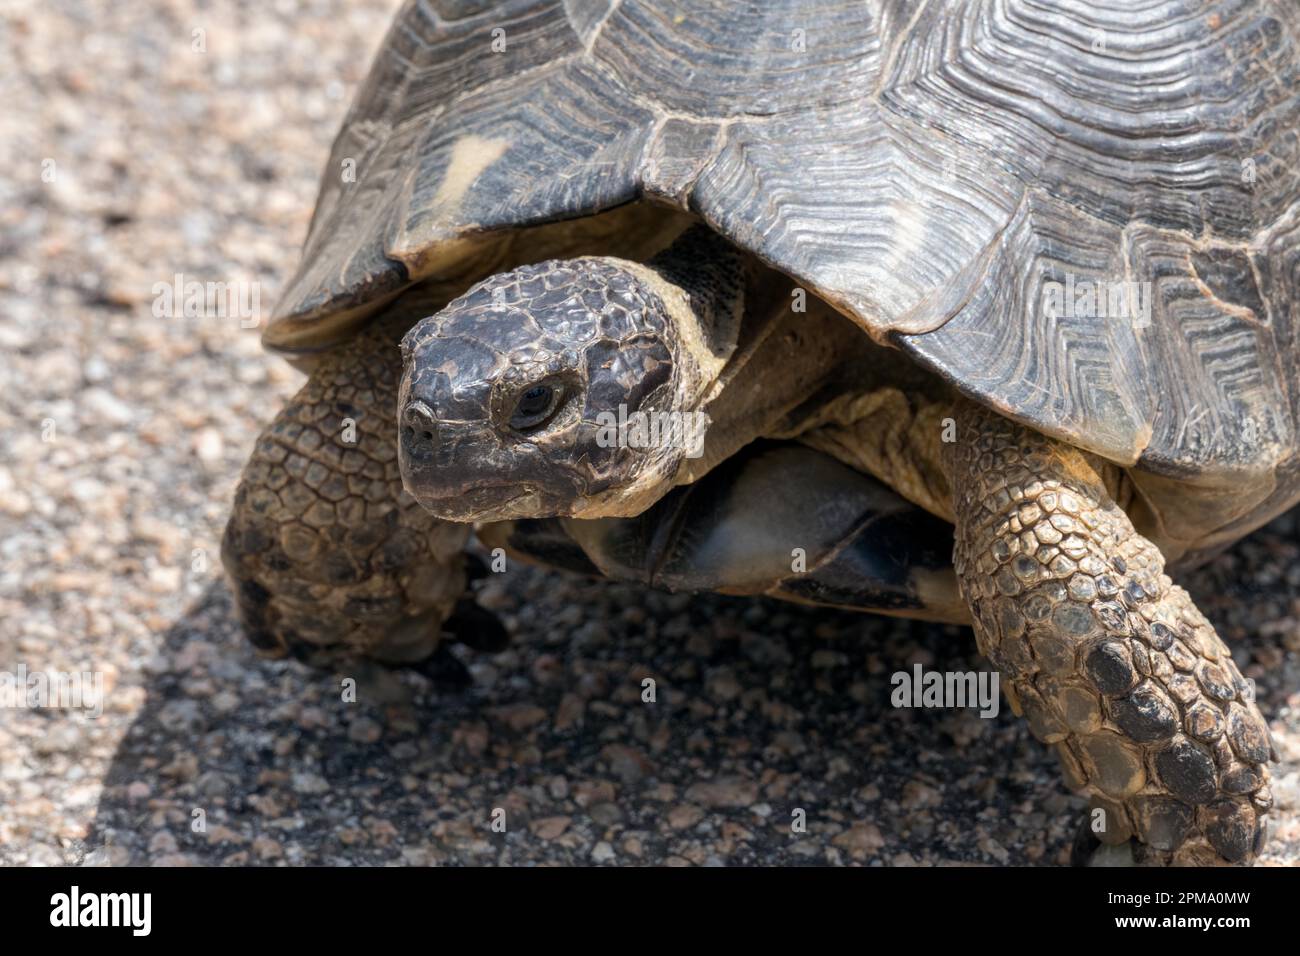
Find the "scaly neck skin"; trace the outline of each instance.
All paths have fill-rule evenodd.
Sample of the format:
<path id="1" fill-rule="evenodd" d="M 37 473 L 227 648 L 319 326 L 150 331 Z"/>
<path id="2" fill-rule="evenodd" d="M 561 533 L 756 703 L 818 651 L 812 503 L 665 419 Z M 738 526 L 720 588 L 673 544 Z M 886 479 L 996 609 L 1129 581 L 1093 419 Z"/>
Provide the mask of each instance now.
<path id="1" fill-rule="evenodd" d="M 764 436 L 799 434 L 816 413 L 845 387 L 842 373 L 864 345 L 864 335 L 849 321 L 809 294 L 806 298 L 807 311 L 793 312 L 793 286 L 782 276 L 777 280 L 767 279 L 761 296 L 755 296 L 745 319 L 747 327 L 753 317 L 755 333 L 747 349 L 739 353 L 724 374 L 725 386 L 703 407 L 711 419 L 702 457 L 685 461 L 678 475 L 678 483 L 692 482 L 754 440 Z"/>
<path id="2" fill-rule="evenodd" d="M 853 324 L 811 295 L 795 297 L 792 283 L 705 228 L 696 226 L 679 237 L 669 248 L 644 264 L 620 262 L 657 292 L 678 335 L 680 412 L 703 412 L 709 417 L 700 457 L 682 457 L 674 473 L 653 475 L 621 490 L 614 508 L 593 508 L 590 517 L 599 512 L 631 514 L 650 506 L 672 486 L 693 482 L 756 438 L 780 432 L 794 432 L 838 391 L 837 374 L 864 343 L 863 335 Z M 806 311 L 794 312 L 795 303 L 804 303 Z"/>
<path id="3" fill-rule="evenodd" d="M 677 359 L 681 368 L 678 392 L 689 396 L 682 410 L 698 410 L 719 392 L 727 369 L 743 346 L 742 337 L 750 333 L 744 307 L 753 297 L 748 287 L 753 271 L 745 255 L 707 228 L 700 226 L 690 228 L 645 265 L 631 264 L 635 272 L 660 295 L 678 337 Z"/>
<path id="4" fill-rule="evenodd" d="M 706 229 L 697 228 L 690 230 L 647 265 L 666 283 L 685 292 L 685 306 L 678 297 L 669 308 L 681 336 L 683 351 L 701 356 L 693 364 L 709 370 L 700 380 L 697 408 L 710 416 L 701 457 L 683 459 L 675 478 L 676 485 L 693 482 L 759 436 L 798 429 L 799 420 L 828 398 L 825 393 L 847 361 L 862 345 L 862 332 L 812 295 L 799 295 L 789 278 L 766 267 Z M 704 348 L 704 343 L 726 343 L 725 351 Z"/>
<path id="5" fill-rule="evenodd" d="M 940 459 L 940 441 L 952 399 L 951 389 L 892 350 L 874 343 L 860 328 L 812 294 L 799 295 L 789 279 L 740 252 L 709 231 L 694 228 L 645 265 L 628 264 L 658 291 L 678 334 L 684 411 L 702 410 L 709 418 L 702 455 L 670 464 L 633 491 L 622 491 L 617 515 L 636 514 L 653 504 L 672 486 L 694 482 L 757 438 L 797 439 L 894 488 L 902 496 L 946 520 L 952 520 L 950 494 Z"/>

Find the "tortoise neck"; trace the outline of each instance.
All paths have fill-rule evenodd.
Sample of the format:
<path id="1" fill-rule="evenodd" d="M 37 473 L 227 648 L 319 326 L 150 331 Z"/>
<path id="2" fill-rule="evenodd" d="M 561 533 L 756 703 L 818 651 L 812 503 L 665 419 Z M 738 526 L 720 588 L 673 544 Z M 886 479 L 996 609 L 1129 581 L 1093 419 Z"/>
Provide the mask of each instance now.
<path id="1" fill-rule="evenodd" d="M 864 335 L 850 322 L 812 296 L 805 296 L 784 277 L 765 269 L 768 274 L 753 281 L 740 345 L 703 410 L 710 420 L 701 457 L 685 461 L 677 476 L 677 483 L 691 483 L 753 441 L 762 437 L 793 437 L 803 432 L 826 404 L 845 387 L 844 373 L 862 349 Z M 806 311 L 797 308 L 806 301 Z"/>
<path id="2" fill-rule="evenodd" d="M 727 339 L 734 345 L 734 335 L 743 314 L 748 270 L 745 255 L 729 242 L 705 226 L 697 225 L 689 228 L 646 264 L 666 281 L 687 293 L 691 308 L 688 322 L 697 325 L 706 340 Z"/>
<path id="3" fill-rule="evenodd" d="M 645 265 L 664 284 L 684 294 L 665 300 L 683 351 L 695 359 L 684 364 L 708 370 L 686 391 L 698 400 L 685 402 L 686 410 L 705 412 L 709 419 L 701 455 L 681 461 L 674 483 L 693 482 L 756 438 L 782 431 L 798 430 L 798 422 L 825 400 L 840 368 L 860 343 L 861 333 L 821 301 L 703 226 L 694 226 Z"/>
<path id="4" fill-rule="evenodd" d="M 678 237 L 671 245 L 645 263 L 625 262 L 619 263 L 655 293 L 662 305 L 664 320 L 670 328 L 676 367 L 676 409 L 683 412 L 696 411 L 716 395 L 748 331 L 746 309 L 752 270 L 747 255 L 704 227 L 694 226 Z"/>

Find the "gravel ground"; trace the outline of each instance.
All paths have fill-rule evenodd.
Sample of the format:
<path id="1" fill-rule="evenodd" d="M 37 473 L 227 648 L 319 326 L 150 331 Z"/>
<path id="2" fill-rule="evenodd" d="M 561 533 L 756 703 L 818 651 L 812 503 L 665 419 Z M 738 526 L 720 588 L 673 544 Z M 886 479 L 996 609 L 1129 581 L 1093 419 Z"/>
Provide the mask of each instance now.
<path id="1" fill-rule="evenodd" d="M 258 430 L 302 377 L 258 348 L 258 333 L 235 318 L 155 318 L 154 283 L 188 280 L 255 283 L 265 316 L 298 253 L 329 142 L 395 5 L 394 0 L 205 3 L 200 0 L 9 0 L 0 22 L 0 312 L 0 670 L 101 672 L 108 692 L 100 718 L 58 709 L 7 709 L 0 718 L 0 863 L 276 864 L 281 863 L 1049 864 L 1063 862 L 1083 801 L 1064 790 L 1052 760 L 1007 710 L 987 721 L 970 712 L 892 710 L 888 675 L 915 663 L 950 671 L 982 668 L 969 631 L 727 598 L 672 596 L 521 569 L 490 579 L 481 599 L 502 614 L 516 639 L 513 648 L 492 658 L 454 651 L 434 677 L 386 672 L 331 674 L 256 659 L 238 633 L 218 558 L 218 540 L 239 470 Z M 1254 678 L 1281 751 L 1269 865 L 1300 862 L 1300 574 L 1295 513 L 1273 523 L 1185 582 Z M 341 678 L 358 678 L 360 703 L 342 702 Z M 642 678 L 657 680 L 657 702 L 641 702 Z M 806 832 L 791 832 L 795 810 L 806 811 Z M 490 824 L 504 810 L 505 833 Z"/>

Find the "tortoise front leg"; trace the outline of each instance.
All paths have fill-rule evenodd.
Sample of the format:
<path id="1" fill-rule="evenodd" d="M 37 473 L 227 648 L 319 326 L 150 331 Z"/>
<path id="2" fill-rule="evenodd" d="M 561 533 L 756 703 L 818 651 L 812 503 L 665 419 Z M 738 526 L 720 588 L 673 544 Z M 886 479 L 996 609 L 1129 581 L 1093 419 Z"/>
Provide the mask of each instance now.
<path id="1" fill-rule="evenodd" d="M 1097 836 L 1110 845 L 1136 838 L 1139 862 L 1180 865 L 1251 861 L 1264 841 L 1264 815 L 1271 805 L 1267 765 L 1272 751 L 1268 729 L 1222 640 L 1186 594 L 1165 575 L 1160 550 L 1136 532 L 1124 511 L 1112 500 L 1096 462 L 1077 450 L 964 401 L 957 410 L 958 439 L 945 447 L 957 525 L 955 563 L 961 590 L 971 609 L 980 650 L 1000 669 L 1009 701 L 1039 739 L 1055 746 L 1070 784 L 1087 788 L 1104 824 Z"/>
<path id="2" fill-rule="evenodd" d="M 434 653 L 442 633 L 462 619 L 481 631 L 484 616 L 463 599 L 467 576 L 462 549 L 471 527 L 435 519 L 404 491 L 397 458 L 397 390 L 402 368 L 398 340 L 408 323 L 379 323 L 334 353 L 323 358 L 307 382 L 260 435 L 243 474 L 223 541 L 222 558 L 234 587 L 239 614 L 247 636 L 264 655 L 297 657 L 323 666 L 360 656 L 392 664 L 417 663 Z"/>

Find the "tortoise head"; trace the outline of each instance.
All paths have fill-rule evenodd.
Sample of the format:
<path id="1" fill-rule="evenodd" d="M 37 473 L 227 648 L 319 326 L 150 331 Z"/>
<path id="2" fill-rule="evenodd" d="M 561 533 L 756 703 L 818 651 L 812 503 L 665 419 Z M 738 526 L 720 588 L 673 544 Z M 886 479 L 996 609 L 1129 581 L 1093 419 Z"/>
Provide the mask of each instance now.
<path id="1" fill-rule="evenodd" d="M 696 337 L 677 320 L 691 318 L 685 294 L 646 266 L 610 258 L 591 257 L 543 262 L 499 274 L 478 283 L 439 312 L 415 324 L 402 341 L 403 373 L 399 396 L 399 461 L 405 487 L 426 509 L 447 520 L 470 521 L 556 516 L 600 516 L 638 513 L 669 490 L 683 457 L 697 455 L 704 420 L 696 409 L 712 381 L 691 350 Z"/>

